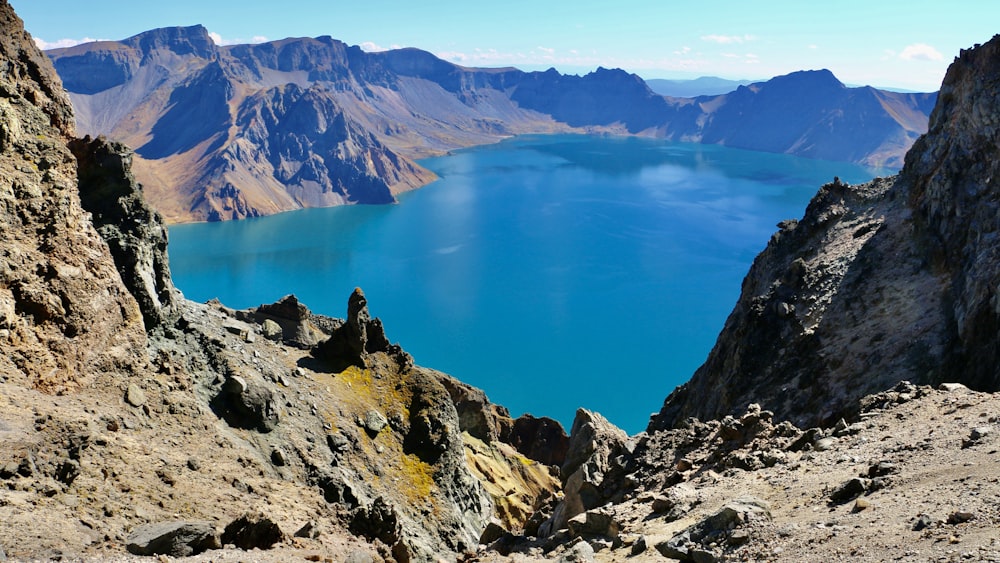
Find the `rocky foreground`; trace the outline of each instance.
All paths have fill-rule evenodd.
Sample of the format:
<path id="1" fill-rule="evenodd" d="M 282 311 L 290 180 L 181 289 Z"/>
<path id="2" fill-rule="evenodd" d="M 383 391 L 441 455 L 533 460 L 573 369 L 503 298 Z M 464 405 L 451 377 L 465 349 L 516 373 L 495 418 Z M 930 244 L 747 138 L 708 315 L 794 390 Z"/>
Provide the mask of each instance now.
<path id="1" fill-rule="evenodd" d="M 359 289 L 349 296 L 344 320 L 314 315 L 293 297 L 245 311 L 184 300 L 170 282 L 164 221 L 148 207 L 130 170 L 131 151 L 105 139 L 75 138 L 72 108 L 48 60 L 38 51 L 5 0 L 0 2 L 0 302 L 0 560 L 351 561 L 390 561 L 903 560 L 1000 560 L 1000 397 L 996 396 L 997 353 L 996 162 L 1000 39 L 962 55 L 950 71 L 930 128 L 899 178 L 854 187 L 835 182 L 823 188 L 800 223 L 786 222 L 745 283 L 744 294 L 710 359 L 689 385 L 672 395 L 644 433 L 630 437 L 597 414 L 581 409 L 568 436 L 553 420 L 511 416 L 479 391 L 436 371 L 416 366 L 402 348 L 392 344 Z"/>

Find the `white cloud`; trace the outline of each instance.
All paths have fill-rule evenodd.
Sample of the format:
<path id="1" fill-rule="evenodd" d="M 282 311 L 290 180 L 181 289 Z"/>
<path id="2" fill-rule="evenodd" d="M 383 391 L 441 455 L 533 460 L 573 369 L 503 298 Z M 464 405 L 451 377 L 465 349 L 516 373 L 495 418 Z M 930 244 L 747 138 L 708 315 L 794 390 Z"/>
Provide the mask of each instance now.
<path id="1" fill-rule="evenodd" d="M 66 38 L 51 42 L 35 37 L 34 40 L 37 46 L 42 50 L 46 50 L 71 47 L 76 45 L 98 41 L 98 39 L 95 39 L 86 37 L 82 39 L 72 39 Z"/>
<path id="2" fill-rule="evenodd" d="M 555 54 L 555 49 L 553 48 L 549 48 L 540 46 L 536 48 L 543 53 L 550 56 Z"/>
<path id="3" fill-rule="evenodd" d="M 268 42 L 268 38 L 260 35 L 254 36 L 249 41 L 241 38 L 231 39 L 224 39 L 219 33 L 213 32 L 209 32 L 210 37 L 216 45 L 221 46 L 237 45 L 250 43 L 252 44 Z"/>
<path id="4" fill-rule="evenodd" d="M 905 60 L 934 61 L 940 61 L 944 58 L 942 54 L 932 46 L 922 43 L 917 43 L 906 46 L 900 53 L 898 58 Z"/>
<path id="5" fill-rule="evenodd" d="M 680 56 L 688 55 L 692 50 L 689 46 L 685 46 L 678 50 L 673 52 L 673 54 Z"/>
<path id="6" fill-rule="evenodd" d="M 709 35 L 700 36 L 703 41 L 721 44 L 738 44 L 755 40 L 755 36 L 749 34 L 739 35 L 727 35 L 709 34 Z"/>

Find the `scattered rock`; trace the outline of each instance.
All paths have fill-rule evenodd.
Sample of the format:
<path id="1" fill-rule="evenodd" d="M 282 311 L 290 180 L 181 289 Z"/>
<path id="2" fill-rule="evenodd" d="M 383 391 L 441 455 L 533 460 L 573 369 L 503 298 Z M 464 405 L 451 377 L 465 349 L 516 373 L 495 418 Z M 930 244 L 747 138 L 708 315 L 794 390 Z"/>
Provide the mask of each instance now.
<path id="1" fill-rule="evenodd" d="M 286 466 L 287 462 L 286 456 L 282 449 L 276 447 L 271 454 L 271 462 L 276 466 L 281 467 Z"/>
<path id="2" fill-rule="evenodd" d="M 871 484 L 871 480 L 859 477 L 853 478 L 836 488 L 830 495 L 831 502 L 835 504 L 840 504 L 856 498 L 860 496 L 869 490 Z"/>
<path id="3" fill-rule="evenodd" d="M 482 545 L 487 545 L 492 543 L 499 539 L 509 532 L 499 523 L 495 521 L 490 521 L 480 536 L 479 543 Z"/>
<path id="4" fill-rule="evenodd" d="M 925 514 L 918 515 L 918 517 L 912 528 L 915 531 L 920 531 L 932 525 L 934 521 L 929 515 Z"/>
<path id="5" fill-rule="evenodd" d="M 676 520 L 689 512 L 698 501 L 698 496 L 696 491 L 688 485 L 682 483 L 669 488 L 662 494 L 654 495 L 651 507 L 653 512 L 661 516 L 667 521 L 671 521 Z"/>
<path id="6" fill-rule="evenodd" d="M 620 525 L 609 511 L 598 509 L 594 509 L 575 516 L 567 521 L 567 525 L 571 536 L 599 536 L 611 538 L 617 538 L 620 530 Z"/>
<path id="7" fill-rule="evenodd" d="M 231 375 L 226 380 L 220 392 L 210 403 L 212 407 L 229 425 L 237 428 L 252 429 L 265 433 L 272 431 L 277 426 L 279 419 L 278 408 L 271 390 L 262 383 L 250 383 L 243 377 L 236 375 Z"/>
<path id="8" fill-rule="evenodd" d="M 246 550 L 256 549 L 269 549 L 276 544 L 285 541 L 285 535 L 276 523 L 266 516 L 259 513 L 246 513 L 237 518 L 225 527 L 220 540 L 226 545 L 232 544 L 239 548 Z"/>
<path id="9" fill-rule="evenodd" d="M 313 539 L 317 539 L 320 534 L 318 524 L 315 520 L 310 520 L 294 533 L 294 537 Z"/>
<path id="10" fill-rule="evenodd" d="M 362 425 L 369 435 L 373 437 L 383 430 L 388 424 L 387 418 L 382 414 L 376 410 L 368 410 L 362 420 Z"/>
<path id="11" fill-rule="evenodd" d="M 975 513 L 968 511 L 964 510 L 960 510 L 954 512 L 949 515 L 947 519 L 947 523 L 953 525 L 959 524 L 971 521 L 976 517 Z"/>
<path id="12" fill-rule="evenodd" d="M 135 407 L 140 407 L 146 403 L 146 397 L 144 391 L 139 386 L 134 383 L 130 383 L 127 388 L 125 399 L 131 405 Z"/>
<path id="13" fill-rule="evenodd" d="M 640 535 L 631 546 L 630 554 L 633 556 L 636 556 L 643 553 L 648 549 L 647 540 L 646 536 Z"/>
<path id="14" fill-rule="evenodd" d="M 585 563 L 594 561 L 595 552 L 592 546 L 587 541 L 579 541 L 567 550 L 559 559 L 559 563 Z"/>
<path id="15" fill-rule="evenodd" d="M 972 429 L 968 438 L 963 440 L 962 447 L 967 448 L 980 443 L 982 441 L 993 432 L 993 428 L 989 426 L 980 426 Z"/>
<path id="16" fill-rule="evenodd" d="M 727 504 L 720 510 L 665 541 L 657 542 L 655 547 L 665 557 L 687 561 L 717 561 L 722 556 L 712 547 L 722 540 L 728 540 L 735 530 L 771 520 L 770 505 L 764 501 L 751 497 L 742 497 Z M 738 535 L 736 542 L 739 543 L 742 536 Z"/>
<path id="17" fill-rule="evenodd" d="M 218 534 L 211 524 L 204 522 L 163 522 L 140 526 L 132 531 L 127 538 L 126 547 L 131 554 L 147 556 L 158 555 L 167 555 L 175 557 L 183 557 L 198 554 L 211 549 L 220 549 L 222 545 Z"/>
<path id="18" fill-rule="evenodd" d="M 947 392 L 967 391 L 968 387 L 960 383 L 941 383 L 938 387 L 939 390 Z"/>
<path id="19" fill-rule="evenodd" d="M 871 505 L 870 501 L 860 498 L 856 500 L 851 512 L 860 512 L 870 507 Z"/>

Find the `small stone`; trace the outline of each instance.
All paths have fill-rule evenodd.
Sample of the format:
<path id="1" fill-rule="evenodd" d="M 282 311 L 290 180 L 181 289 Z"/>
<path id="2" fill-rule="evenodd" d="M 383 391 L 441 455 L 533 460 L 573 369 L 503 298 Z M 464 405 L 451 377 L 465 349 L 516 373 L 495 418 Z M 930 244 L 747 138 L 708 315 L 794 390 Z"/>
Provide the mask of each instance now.
<path id="1" fill-rule="evenodd" d="M 376 410 L 369 410 L 365 415 L 363 419 L 363 426 L 371 435 L 376 435 L 389 424 L 386 417 Z"/>
<path id="2" fill-rule="evenodd" d="M 198 471 L 201 467 L 200 461 L 196 458 L 189 458 L 186 464 L 189 469 L 193 471 Z"/>
<path id="3" fill-rule="evenodd" d="M 276 466 L 281 467 L 285 466 L 287 463 L 286 457 L 284 453 L 280 448 L 277 448 L 272 451 L 271 455 L 271 459 L 272 463 Z"/>
<path id="4" fill-rule="evenodd" d="M 870 480 L 863 478 L 853 478 L 840 486 L 831 493 L 830 498 L 831 502 L 836 503 L 842 503 L 854 499 L 868 491 L 870 484 Z"/>
<path id="5" fill-rule="evenodd" d="M 871 503 L 868 500 L 859 498 L 855 502 L 854 506 L 852 510 L 854 512 L 860 512 L 870 507 Z"/>
<path id="6" fill-rule="evenodd" d="M 732 531 L 726 541 L 729 546 L 736 547 L 746 544 L 750 539 L 750 535 L 747 530 L 737 529 Z"/>
<path id="7" fill-rule="evenodd" d="M 648 549 L 648 545 L 646 537 L 644 535 L 640 535 L 633 544 L 631 548 L 631 555 L 634 556 L 638 555 L 644 552 Z"/>
<path id="8" fill-rule="evenodd" d="M 125 399 L 131 406 L 140 407 L 146 402 L 146 397 L 142 389 L 137 385 L 131 382 L 128 386 Z"/>
<path id="9" fill-rule="evenodd" d="M 256 549 L 270 549 L 273 545 L 285 541 L 285 535 L 276 523 L 266 516 L 259 513 L 245 513 L 226 526 L 221 538 L 223 544 L 231 544 L 241 549 L 247 550 Z"/>
<path id="10" fill-rule="evenodd" d="M 690 459 L 686 458 L 681 458 L 676 465 L 676 469 L 681 472 L 688 471 L 693 468 L 693 463 Z"/>
<path id="11" fill-rule="evenodd" d="M 913 529 L 915 531 L 920 531 L 932 525 L 933 524 L 933 520 L 930 516 L 925 514 L 921 514 L 918 518 L 914 524 Z"/>
<path id="12" fill-rule="evenodd" d="M 939 390 L 947 392 L 953 392 L 965 390 L 968 390 L 968 387 L 960 383 L 943 383 L 938 386 Z"/>
<path id="13" fill-rule="evenodd" d="M 346 449 L 349 445 L 349 441 L 342 433 L 331 433 L 326 436 L 326 440 L 329 447 L 333 453 L 338 453 Z"/>
<path id="14" fill-rule="evenodd" d="M 311 520 L 302 526 L 299 530 L 295 532 L 294 536 L 300 538 L 317 539 L 319 536 L 319 530 L 317 522 Z"/>
<path id="15" fill-rule="evenodd" d="M 592 546 L 585 541 L 580 541 L 574 545 L 559 559 L 559 563 L 579 563 L 594 562 L 594 550 Z"/>
<path id="16" fill-rule="evenodd" d="M 980 426 L 972 429 L 970 436 L 971 440 L 976 441 L 980 441 L 992 432 L 992 428 L 988 426 Z"/>
<path id="17" fill-rule="evenodd" d="M 954 525 L 964 523 L 975 519 L 975 513 L 968 511 L 960 510 L 950 514 L 947 520 L 948 524 Z"/>
<path id="18" fill-rule="evenodd" d="M 223 391 L 232 395 L 240 395 L 246 392 L 248 385 L 245 379 L 236 375 L 234 375 L 227 378 L 223 386 Z"/>
<path id="19" fill-rule="evenodd" d="M 829 437 L 825 437 L 818 440 L 814 442 L 813 446 L 816 451 L 826 451 L 830 450 L 834 448 L 837 442 L 834 438 Z"/>
<path id="20" fill-rule="evenodd" d="M 482 545 L 489 545 L 502 537 L 509 532 L 505 528 L 495 521 L 489 522 L 479 538 L 479 543 Z"/>
<path id="21" fill-rule="evenodd" d="M 137 528 L 129 534 L 126 545 L 127 550 L 134 555 L 144 555 L 149 556 L 162 554 L 177 557 L 195 555 L 210 549 L 219 549 L 223 546 L 212 524 L 201 522 L 165 522 L 144 525 Z"/>
<path id="22" fill-rule="evenodd" d="M 265 319 L 261 325 L 261 333 L 266 339 L 274 341 L 280 341 L 283 335 L 283 331 L 280 325 L 276 322 L 270 319 Z"/>

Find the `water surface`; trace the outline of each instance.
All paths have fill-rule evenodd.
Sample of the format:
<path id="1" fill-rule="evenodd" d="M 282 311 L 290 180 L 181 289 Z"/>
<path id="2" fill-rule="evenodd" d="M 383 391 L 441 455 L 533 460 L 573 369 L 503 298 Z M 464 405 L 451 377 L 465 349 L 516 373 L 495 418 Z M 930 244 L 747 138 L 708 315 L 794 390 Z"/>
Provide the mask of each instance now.
<path id="1" fill-rule="evenodd" d="M 557 418 L 568 428 L 579 405 L 598 411 L 630 433 L 641 431 L 672 388 L 688 379 L 705 358 L 737 298 L 744 275 L 780 220 L 799 217 L 818 186 L 838 176 L 851 184 L 872 178 L 874 172 L 851 165 L 724 148 L 644 139 L 558 135 L 524 137 L 422 161 L 442 179 L 401 197 L 398 205 L 311 209 L 245 221 L 175 226 L 170 229 L 170 259 L 175 282 L 188 298 L 201 301 L 216 297 L 235 309 L 255 306 L 294 293 L 315 312 L 343 317 L 349 293 L 357 286 L 364 288 L 373 315 L 383 318 L 389 338 L 411 353 L 418 364 L 440 369 L 485 390 L 493 401 L 509 407 L 514 417 L 525 412 Z"/>

